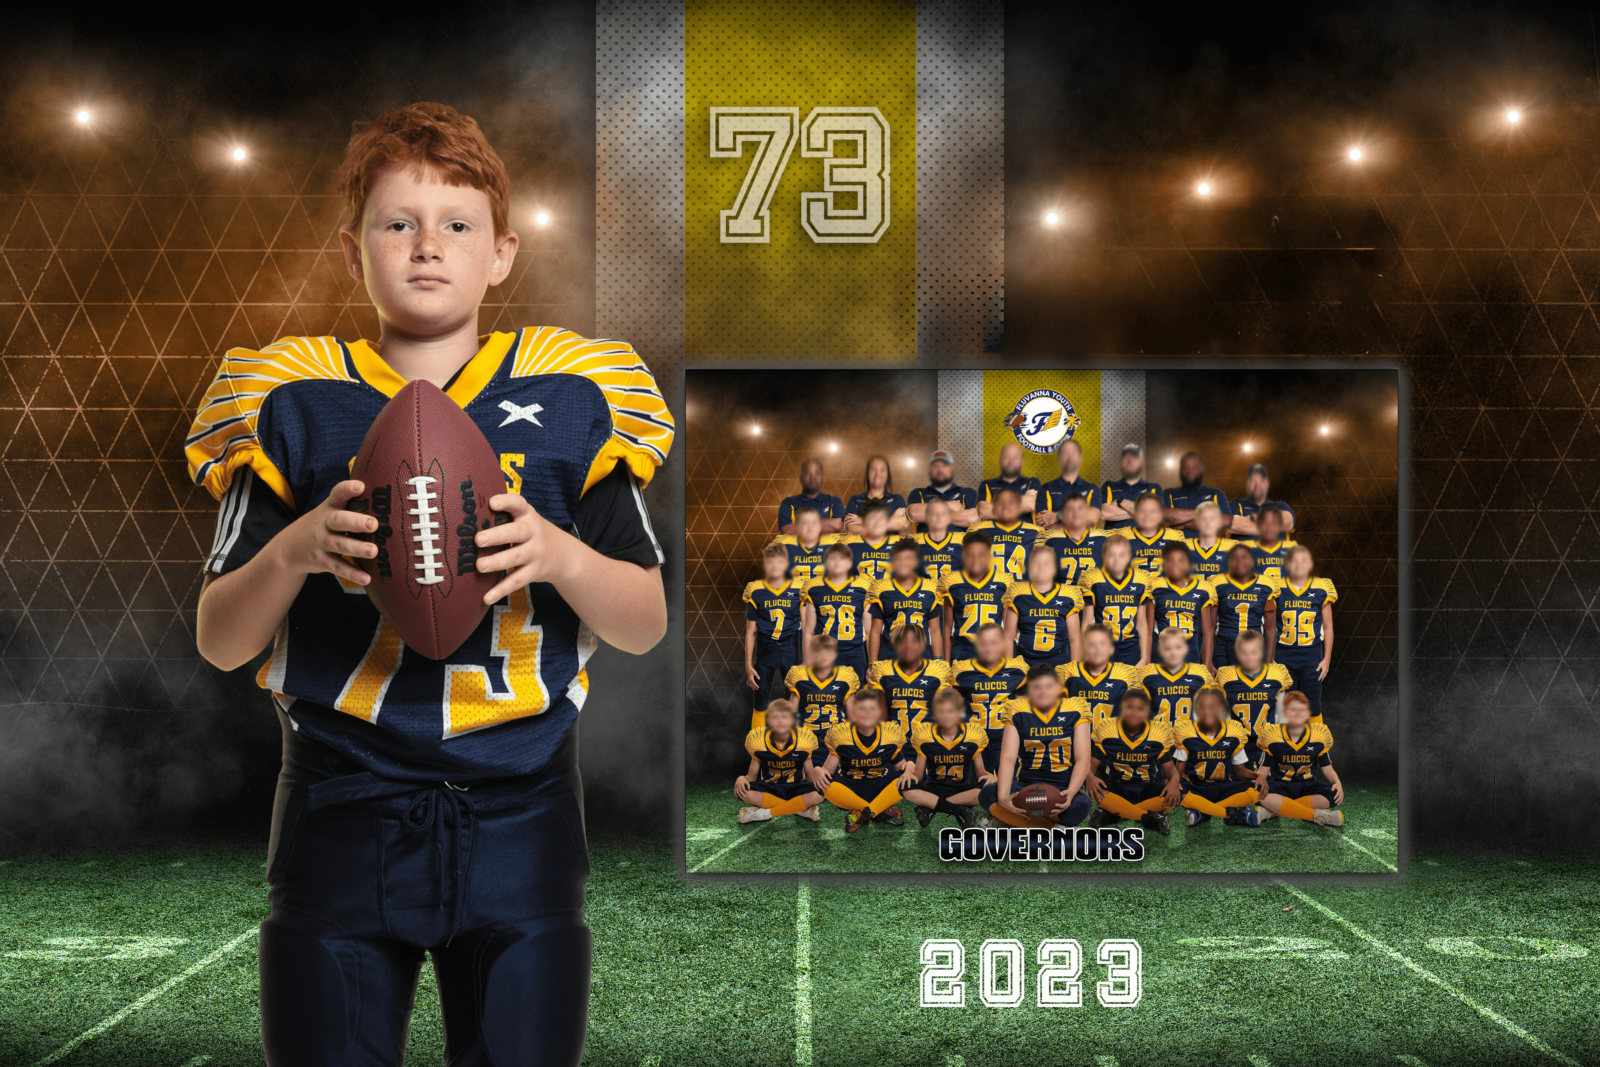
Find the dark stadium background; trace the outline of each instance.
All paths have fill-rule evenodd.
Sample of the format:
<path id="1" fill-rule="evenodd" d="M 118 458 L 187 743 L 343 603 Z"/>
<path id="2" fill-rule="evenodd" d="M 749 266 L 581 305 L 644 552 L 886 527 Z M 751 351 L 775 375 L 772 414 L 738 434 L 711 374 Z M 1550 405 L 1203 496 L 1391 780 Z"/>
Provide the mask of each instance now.
<path id="1" fill-rule="evenodd" d="M 1592 193 L 1600 170 L 1600 72 L 1588 6 L 1365 2 L 1276 8 L 1007 5 L 1007 316 L 1003 359 L 1048 362 L 1138 355 L 1190 359 L 1372 356 L 1401 361 L 1409 404 L 1399 416 L 1408 460 L 1401 581 L 1410 598 L 1405 752 L 1413 830 L 1431 839 L 1566 840 L 1594 819 L 1600 543 L 1595 395 L 1600 386 L 1600 219 Z M 527 226 L 517 280 L 490 298 L 508 318 L 590 329 L 593 321 L 593 22 L 588 4 L 209 11 L 206 22 L 55 4 L 11 11 L 0 34 L 0 329 L 0 837 L 11 845 L 203 831 L 262 836 L 276 756 L 275 727 L 247 672 L 221 677 L 193 654 L 192 613 L 212 505 L 183 481 L 177 442 L 220 349 L 285 333 L 370 329 L 364 298 L 332 261 L 332 174 L 351 119 L 418 98 L 442 98 L 478 116 L 510 164 L 525 215 L 536 195 L 557 221 L 543 234 Z M 676 835 L 682 644 L 671 639 L 640 666 L 603 652 L 583 730 L 592 820 Z M 650 496 L 662 529 L 672 531 L 682 450 Z M 108 102 L 92 136 L 80 136 L 66 112 L 82 95 Z M 1344 168 L 1337 155 L 1353 136 L 1371 146 L 1370 167 Z M 1512 102 L 1530 118 L 1512 138 L 1493 119 Z M 251 145 L 247 167 L 218 162 L 231 137 Z M 1217 196 L 1202 206 L 1188 192 L 1201 173 L 1217 180 Z M 1037 220 L 1058 206 L 1072 225 L 1047 232 Z"/>

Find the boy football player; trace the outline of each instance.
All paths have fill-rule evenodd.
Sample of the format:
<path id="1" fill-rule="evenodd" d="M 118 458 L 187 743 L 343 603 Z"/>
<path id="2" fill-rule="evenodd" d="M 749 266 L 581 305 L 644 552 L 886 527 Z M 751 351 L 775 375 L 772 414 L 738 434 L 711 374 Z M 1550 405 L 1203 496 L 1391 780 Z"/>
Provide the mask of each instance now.
<path id="1" fill-rule="evenodd" d="M 899 827 L 904 821 L 897 805 L 900 800 L 899 781 L 904 772 L 906 737 L 898 724 L 883 721 L 883 696 L 877 690 L 863 689 L 849 703 L 849 721 L 830 728 L 826 741 L 829 754 L 821 767 L 813 767 L 810 777 L 815 788 L 830 802 L 846 812 L 845 831 L 853 834 L 874 819 Z"/>
<path id="2" fill-rule="evenodd" d="M 1289 549 L 1287 560 L 1287 580 L 1275 599 L 1278 644 L 1274 659 L 1286 668 L 1291 676 L 1293 688 L 1305 694 L 1310 702 L 1313 723 L 1322 723 L 1321 691 L 1330 667 L 1334 637 L 1332 608 L 1339 598 L 1331 579 L 1312 577 L 1314 562 L 1311 551 L 1302 544 Z"/>
<path id="3" fill-rule="evenodd" d="M 931 650 L 934 658 L 941 658 L 943 635 L 942 599 L 935 582 L 919 574 L 920 555 L 918 543 L 911 537 L 903 537 L 894 544 L 890 578 L 875 585 L 869 606 L 870 628 L 868 639 L 869 662 L 894 659 L 893 641 L 884 639 L 907 626 L 915 626 L 931 635 Z"/>
<path id="4" fill-rule="evenodd" d="M 969 530 L 986 532 L 990 540 L 995 564 L 1004 574 L 1009 583 L 1026 582 L 1026 562 L 1035 543 L 1042 539 L 1043 531 L 1033 524 L 1022 520 L 1021 498 L 1015 489 L 1007 487 L 998 490 L 993 499 L 994 519 L 977 522 Z"/>
<path id="5" fill-rule="evenodd" d="M 1252 631 L 1271 633 L 1275 622 L 1275 600 L 1281 588 L 1281 582 L 1260 576 L 1255 571 L 1255 560 L 1250 547 L 1237 543 L 1229 552 L 1227 573 L 1208 582 L 1215 595 L 1215 633 L 1207 666 L 1214 670 L 1237 663 L 1234 644 L 1243 632 Z"/>
<path id="6" fill-rule="evenodd" d="M 1091 802 L 1082 789 L 1089 771 L 1090 711 L 1085 701 L 1064 694 L 1059 679 L 1051 668 L 1041 665 L 1028 671 L 1023 695 L 1008 701 L 995 781 L 981 788 L 979 803 L 997 822 L 1020 827 L 1076 826 L 1083 821 Z M 1036 782 L 1049 784 L 1062 791 L 1065 800 L 1041 817 L 1024 813 L 1015 806 L 1012 795 L 1023 787 Z"/>
<path id="7" fill-rule="evenodd" d="M 886 699 L 886 721 L 898 722 L 909 738 L 919 724 L 929 720 L 933 697 L 939 689 L 950 684 L 950 667 L 945 661 L 926 658 L 927 633 L 919 624 L 907 624 L 891 632 L 890 639 L 894 647 L 894 659 L 875 661 L 869 670 L 868 685 L 881 691 Z"/>
<path id="8" fill-rule="evenodd" d="M 825 634 L 836 639 L 836 664 L 853 669 L 857 678 L 865 678 L 867 673 L 866 635 L 868 620 L 868 606 L 874 582 L 868 576 L 851 576 L 852 559 L 850 549 L 842 544 L 832 544 L 825 552 L 823 577 L 812 581 L 803 588 L 802 626 L 807 648 L 813 634 Z"/>
<path id="9" fill-rule="evenodd" d="M 1157 638 L 1158 660 L 1137 673 L 1137 682 L 1149 692 L 1152 703 L 1152 719 L 1175 730 L 1178 722 L 1191 717 L 1194 698 L 1199 689 L 1213 682 L 1213 674 L 1201 663 L 1188 659 L 1190 644 L 1182 630 L 1170 626 L 1160 631 Z"/>
<path id="10" fill-rule="evenodd" d="M 836 667 L 837 641 L 827 634 L 817 634 L 809 639 L 807 646 L 809 665 L 797 666 L 789 671 L 785 683 L 796 709 L 797 724 L 812 730 L 821 739 L 832 725 L 846 721 L 845 711 L 849 697 L 860 688 L 861 678 L 852 667 Z"/>
<path id="11" fill-rule="evenodd" d="M 1226 574 L 1230 552 L 1239 541 L 1221 536 L 1227 522 L 1222 511 L 1213 501 L 1202 501 L 1194 510 L 1195 534 L 1187 539 L 1191 573 L 1203 581 Z"/>
<path id="12" fill-rule="evenodd" d="M 736 779 L 734 794 L 747 805 L 738 812 L 738 823 L 747 824 L 792 814 L 819 822 L 822 795 L 814 790 L 806 773 L 817 744 L 815 734 L 808 728 L 796 726 L 794 703 L 782 698 L 771 702 L 766 711 L 764 727 L 753 728 L 746 736 L 745 747 L 752 760 L 746 774 Z"/>
<path id="13" fill-rule="evenodd" d="M 745 586 L 743 598 L 746 608 L 745 659 L 747 683 L 754 692 L 752 730 L 764 725 L 761 716 L 769 703 L 774 682 L 782 682 L 793 667 L 801 662 L 800 643 L 801 589 L 785 577 L 789 555 L 783 546 L 771 543 L 763 552 L 764 579 Z"/>
<path id="14" fill-rule="evenodd" d="M 1194 699 L 1194 719 L 1179 719 L 1174 735 L 1176 745 L 1172 756 L 1182 767 L 1181 781 L 1187 826 L 1197 826 L 1215 816 L 1232 825 L 1258 825 L 1257 814 L 1250 810 L 1260 798 L 1253 779 L 1246 776 L 1248 734 L 1244 725 L 1228 715 L 1224 691 L 1209 684 L 1199 690 Z"/>
<path id="15" fill-rule="evenodd" d="M 1121 698 L 1130 686 L 1137 683 L 1139 675 L 1135 668 L 1113 661 L 1114 643 L 1110 630 L 1102 624 L 1091 624 L 1082 629 L 1080 640 L 1083 658 L 1057 667 L 1057 674 L 1068 694 L 1086 700 L 1095 723 L 1116 714 Z"/>
<path id="16" fill-rule="evenodd" d="M 1252 769 L 1258 757 L 1257 737 L 1264 726 L 1275 721 L 1279 695 L 1292 689 L 1292 680 L 1287 670 L 1280 664 L 1266 663 L 1264 659 L 1264 639 L 1258 631 L 1246 630 L 1235 643 L 1235 663 L 1216 671 L 1215 683 L 1224 690 L 1230 712 L 1245 726 L 1249 739 L 1247 753 Z"/>
<path id="17" fill-rule="evenodd" d="M 1286 569 L 1286 556 L 1296 543 L 1283 535 L 1284 524 L 1283 513 L 1276 505 L 1269 504 L 1260 508 L 1256 516 L 1256 523 L 1260 532 L 1258 538 L 1240 542 L 1251 549 L 1256 572 L 1266 578 L 1280 581 Z"/>
<path id="18" fill-rule="evenodd" d="M 1021 655 L 1030 667 L 1043 663 L 1053 667 L 1079 657 L 1079 621 L 1084 604 L 1082 592 L 1077 587 L 1057 582 L 1057 558 L 1051 545 L 1041 542 L 1035 546 L 1029 559 L 1028 582 L 1011 585 L 1002 599 L 1006 642 Z"/>
<path id="19" fill-rule="evenodd" d="M 1133 502 L 1134 524 L 1118 532 L 1128 540 L 1132 548 L 1134 568 L 1156 574 L 1161 571 L 1164 547 L 1169 544 L 1186 545 L 1183 531 L 1165 525 L 1164 510 L 1159 495 L 1147 492 Z"/>
<path id="20" fill-rule="evenodd" d="M 1003 597 L 1010 584 L 994 560 L 989 535 L 981 531 L 970 531 L 963 537 L 962 568 L 940 589 L 944 602 L 946 640 L 944 644 L 952 662 L 975 656 L 974 638 L 979 628 L 992 624 L 998 625 L 1001 617 Z"/>
<path id="21" fill-rule="evenodd" d="M 852 557 L 852 574 L 869 578 L 874 583 L 885 581 L 890 574 L 893 549 L 889 532 L 889 505 L 881 500 L 873 500 L 864 505 L 860 513 L 861 520 L 853 532 L 838 536 L 836 542 L 848 547 Z"/>
<path id="22" fill-rule="evenodd" d="M 921 573 L 941 587 L 960 570 L 963 545 L 960 539 L 963 531 L 950 526 L 951 511 L 949 503 L 935 497 L 927 502 L 925 514 L 927 519 L 925 531 L 916 535 L 919 551 Z"/>
<path id="23" fill-rule="evenodd" d="M 1170 628 L 1178 628 L 1186 637 L 1188 658 L 1198 663 L 1207 661 L 1207 650 L 1214 636 L 1214 615 L 1216 600 L 1214 587 L 1190 573 L 1189 547 L 1185 542 L 1168 542 L 1163 548 L 1161 576 L 1152 583 L 1149 607 L 1153 631 L 1158 633 Z"/>
<path id="24" fill-rule="evenodd" d="M 1311 723 L 1311 704 L 1303 693 L 1291 691 L 1284 694 L 1280 712 L 1283 722 L 1264 726 L 1258 736 L 1262 764 L 1257 772 L 1258 788 L 1262 793 L 1261 806 L 1269 813 L 1330 826 L 1344 826 L 1344 813 L 1335 810 L 1344 800 L 1342 784 L 1331 763 L 1332 737 L 1327 725 Z M 1319 774 L 1324 781 L 1317 781 L 1313 773 Z"/>
<path id="25" fill-rule="evenodd" d="M 951 683 L 966 699 L 971 720 L 984 727 L 987 732 L 990 753 L 997 753 L 1005 724 L 1006 702 L 1020 690 L 1029 671 L 1023 659 L 1007 655 L 1009 648 L 1002 629 L 998 624 L 988 623 L 978 630 L 975 658 L 955 661 L 950 666 Z"/>
<path id="26" fill-rule="evenodd" d="M 1111 532 L 1091 526 L 1093 516 L 1088 497 L 1080 494 L 1073 494 L 1066 497 L 1061 507 L 1061 528 L 1046 533 L 1046 541 L 1056 552 L 1058 567 L 1058 580 L 1064 583 L 1076 585 L 1087 571 L 1102 566 L 1103 546 Z"/>
<path id="27" fill-rule="evenodd" d="M 795 530 L 795 534 L 781 534 L 772 542 L 785 548 L 789 565 L 787 577 L 801 589 L 812 580 L 822 577 L 824 553 L 828 545 L 835 543 L 839 535 L 822 532 L 823 520 L 817 507 L 804 506 L 795 510 L 795 520 L 791 525 Z"/>
<path id="28" fill-rule="evenodd" d="M 1118 716 L 1098 721 L 1093 727 L 1088 792 L 1098 808 L 1089 822 L 1093 828 L 1110 826 L 1129 818 L 1164 836 L 1170 836 L 1169 810 L 1180 803 L 1181 793 L 1176 764 L 1172 761 L 1173 739 L 1168 727 L 1150 720 L 1150 696 L 1140 687 L 1134 686 L 1124 695 Z"/>
<path id="29" fill-rule="evenodd" d="M 982 754 L 987 745 L 987 732 L 976 722 L 967 722 L 965 700 L 954 688 L 946 687 L 935 696 L 933 719 L 918 725 L 912 733 L 911 744 L 917 754 L 915 762 L 905 773 L 900 784 L 902 796 L 917 806 L 916 816 L 920 826 L 927 827 L 936 812 L 951 815 L 963 829 L 972 826 L 975 820 L 970 807 L 978 802 L 981 784 L 993 778 L 986 772 Z"/>
<path id="30" fill-rule="evenodd" d="M 1130 539 L 1122 536 L 1108 537 L 1103 550 L 1103 566 L 1085 573 L 1078 583 L 1086 601 L 1084 619 L 1105 626 L 1114 642 L 1113 658 L 1115 662 L 1139 669 L 1149 662 L 1151 654 L 1151 620 L 1143 606 L 1149 599 L 1154 577 L 1132 566 Z"/>
<path id="31" fill-rule="evenodd" d="M 259 680 L 272 692 L 285 739 L 267 873 L 272 911 L 261 927 L 259 957 L 264 1058 L 274 1067 L 400 1060 L 421 963 L 432 954 L 452 1063 L 485 1062 L 512 1049 L 537 1049 L 540 1063 L 577 1063 L 583 1050 L 591 954 L 583 913 L 587 866 L 574 724 L 588 689 L 585 665 L 597 638 L 635 655 L 653 648 L 667 627 L 658 548 L 638 494 L 665 457 L 674 423 L 644 363 L 621 341 L 592 341 L 553 326 L 479 335 L 480 307 L 487 289 L 509 277 L 517 248 L 506 169 L 473 120 L 444 105 L 423 102 L 384 113 L 350 139 L 340 173 L 346 217 L 339 233 L 349 274 L 364 286 L 379 319 L 378 341 L 289 336 L 259 351 L 229 350 L 185 440 L 191 476 L 222 502 L 198 608 L 196 643 L 208 662 L 230 671 L 275 642 Z M 473 419 L 503 463 L 511 486 L 485 503 L 511 520 L 476 533 L 477 571 L 505 575 L 484 597 L 493 607 L 458 651 L 437 662 L 406 648 L 361 590 L 370 578 L 351 561 L 376 558 L 375 516 L 345 508 L 367 488 L 349 477 L 349 462 L 389 398 L 417 378 L 436 384 Z"/>

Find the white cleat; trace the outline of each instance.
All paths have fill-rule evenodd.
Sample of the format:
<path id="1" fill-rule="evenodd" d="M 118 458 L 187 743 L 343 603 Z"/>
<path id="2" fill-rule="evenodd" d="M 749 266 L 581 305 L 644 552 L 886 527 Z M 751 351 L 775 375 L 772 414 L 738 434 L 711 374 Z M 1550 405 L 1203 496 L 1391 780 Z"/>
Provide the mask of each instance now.
<path id="1" fill-rule="evenodd" d="M 800 818 L 815 822 L 821 822 L 820 805 L 812 805 L 795 814 Z"/>
<path id="2" fill-rule="evenodd" d="M 768 821 L 773 817 L 769 808 L 746 806 L 740 809 L 737 817 L 739 823 L 744 824 Z"/>
<path id="3" fill-rule="evenodd" d="M 1315 809 L 1314 814 L 1314 824 L 1321 825 L 1342 827 L 1344 823 L 1344 817 L 1341 811 L 1330 809 Z"/>
<path id="4" fill-rule="evenodd" d="M 996 828 L 1005 825 L 988 813 L 981 816 L 978 822 L 979 827 L 985 829 Z"/>
<path id="5" fill-rule="evenodd" d="M 1276 813 L 1272 811 L 1264 805 L 1257 805 L 1258 819 L 1258 825 L 1274 818 L 1278 817 Z"/>

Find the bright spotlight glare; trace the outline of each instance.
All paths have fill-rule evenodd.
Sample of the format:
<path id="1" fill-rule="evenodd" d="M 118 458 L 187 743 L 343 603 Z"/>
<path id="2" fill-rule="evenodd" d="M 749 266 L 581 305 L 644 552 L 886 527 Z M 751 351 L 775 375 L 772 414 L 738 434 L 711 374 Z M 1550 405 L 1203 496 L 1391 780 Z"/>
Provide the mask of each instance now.
<path id="1" fill-rule="evenodd" d="M 550 214 L 546 211 L 541 210 L 535 213 L 534 220 L 536 225 L 540 227 L 548 226 L 551 220 Z"/>
<path id="2" fill-rule="evenodd" d="M 1243 446 L 1243 451 L 1248 453 L 1252 451 L 1252 445 L 1249 443 L 1245 443 Z"/>
<path id="3" fill-rule="evenodd" d="M 91 116 L 90 112 L 86 109 L 78 109 L 75 114 L 75 120 L 81 125 L 86 125 L 90 122 Z"/>
<path id="4" fill-rule="evenodd" d="M 1176 460 L 1169 457 L 1165 462 L 1166 467 L 1170 468 L 1174 468 L 1176 465 Z"/>
<path id="5" fill-rule="evenodd" d="M 1199 196 L 1209 196 L 1212 191 L 1212 187 L 1209 182 L 1203 181 L 1197 184 L 1196 191 Z"/>
<path id="6" fill-rule="evenodd" d="M 1323 424 L 1320 428 L 1320 433 L 1323 435 L 1328 435 L 1330 431 L 1329 426 Z"/>
<path id="7" fill-rule="evenodd" d="M 829 448 L 830 453 L 837 453 L 838 449 L 837 443 L 830 443 Z"/>
<path id="8" fill-rule="evenodd" d="M 245 161 L 247 158 L 247 151 L 243 146 L 233 147 L 231 154 L 231 158 L 236 163 Z"/>
<path id="9" fill-rule="evenodd" d="M 1505 120 L 1508 124 L 1515 125 L 1521 122 L 1522 116 L 1520 110 L 1514 108 L 1508 110 L 1505 114 Z"/>
<path id="10" fill-rule="evenodd" d="M 1045 214 L 1044 219 L 1046 225 L 1054 227 L 1060 224 L 1060 214 L 1056 211 L 1052 210 Z"/>
<path id="11" fill-rule="evenodd" d="M 905 461 L 905 465 L 909 468 L 913 468 L 915 465 L 915 460 L 912 458 L 907 458 Z"/>
<path id="12" fill-rule="evenodd" d="M 1359 147 L 1351 147 L 1347 153 L 1348 159 L 1353 162 L 1360 162 L 1363 158 L 1363 150 Z"/>
<path id="13" fill-rule="evenodd" d="M 751 428 L 752 435 L 759 436 L 761 433 L 761 427 L 758 425 L 753 425 Z"/>

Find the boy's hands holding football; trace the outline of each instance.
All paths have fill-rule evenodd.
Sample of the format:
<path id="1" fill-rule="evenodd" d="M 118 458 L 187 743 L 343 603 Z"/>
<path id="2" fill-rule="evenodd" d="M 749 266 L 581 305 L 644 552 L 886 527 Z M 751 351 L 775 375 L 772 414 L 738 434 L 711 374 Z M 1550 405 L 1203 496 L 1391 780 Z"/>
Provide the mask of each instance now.
<path id="1" fill-rule="evenodd" d="M 480 531 L 475 536 L 475 542 L 480 549 L 507 546 L 504 550 L 487 555 L 479 554 L 476 565 L 479 572 L 505 571 L 510 572 L 484 596 L 484 602 L 492 604 L 520 587 L 537 582 L 559 583 L 570 574 L 574 549 L 581 545 L 575 538 L 546 520 L 519 494 L 506 493 L 492 497 L 489 502 L 490 509 L 511 515 L 511 520 Z"/>
<path id="2" fill-rule="evenodd" d="M 377 528 L 377 520 L 369 515 L 346 509 L 348 502 L 365 492 L 364 484 L 358 480 L 347 480 L 336 484 L 323 502 L 300 517 L 271 542 L 286 569 L 295 574 L 305 575 L 327 572 L 352 583 L 365 587 L 371 580 L 367 573 L 349 562 L 349 558 L 373 558 L 377 552 L 375 544 L 349 535 L 372 534 Z"/>

